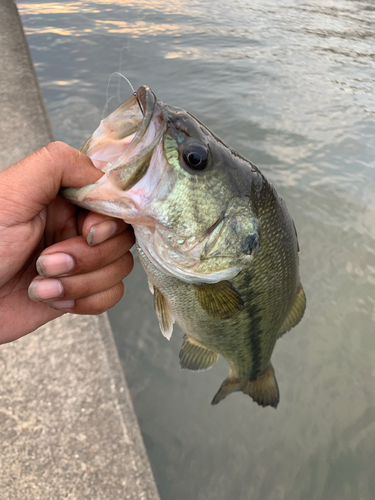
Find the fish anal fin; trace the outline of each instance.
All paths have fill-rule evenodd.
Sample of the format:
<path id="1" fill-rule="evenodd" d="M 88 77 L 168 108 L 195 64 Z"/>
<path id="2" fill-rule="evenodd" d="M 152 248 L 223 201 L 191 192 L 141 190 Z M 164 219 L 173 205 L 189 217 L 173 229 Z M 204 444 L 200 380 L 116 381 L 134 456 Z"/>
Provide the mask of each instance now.
<path id="1" fill-rule="evenodd" d="M 225 319 L 230 318 L 240 313 L 244 307 L 244 302 L 238 291 L 233 287 L 229 281 L 221 281 L 214 284 L 194 285 L 195 294 L 203 310 L 211 317 Z"/>
<path id="2" fill-rule="evenodd" d="M 279 337 L 281 336 L 299 323 L 303 316 L 305 311 L 306 305 L 306 297 L 302 285 L 300 284 L 297 290 L 296 296 L 292 306 L 286 318 L 280 328 L 279 333 Z"/>
<path id="3" fill-rule="evenodd" d="M 219 390 L 214 397 L 211 404 L 217 404 L 229 394 L 236 391 L 241 391 L 249 396 L 259 405 L 263 407 L 270 406 L 276 408 L 279 402 L 279 390 L 272 365 L 271 364 L 267 371 L 261 376 L 254 380 L 238 380 L 230 373 L 227 379 L 225 379 Z"/>
<path id="4" fill-rule="evenodd" d="M 232 392 L 241 391 L 241 383 L 238 379 L 234 378 L 230 374 L 223 382 L 218 391 L 211 402 L 212 405 L 218 404 L 223 399 Z"/>
<path id="5" fill-rule="evenodd" d="M 174 319 L 171 312 L 170 308 L 164 296 L 158 288 L 154 287 L 154 307 L 156 314 L 158 318 L 160 329 L 164 337 L 170 340 L 172 334 L 173 328 Z"/>
<path id="6" fill-rule="evenodd" d="M 180 364 L 181 368 L 185 369 L 196 370 L 204 370 L 209 368 L 215 363 L 219 356 L 219 354 L 213 351 L 206 348 L 197 341 L 188 335 L 184 335 L 183 340 L 182 346 L 179 354 Z"/>

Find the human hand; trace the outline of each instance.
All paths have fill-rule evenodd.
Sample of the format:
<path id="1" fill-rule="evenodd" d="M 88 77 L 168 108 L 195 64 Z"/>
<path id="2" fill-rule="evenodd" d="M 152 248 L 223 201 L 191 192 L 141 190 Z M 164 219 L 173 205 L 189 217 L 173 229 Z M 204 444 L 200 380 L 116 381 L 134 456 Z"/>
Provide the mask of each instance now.
<path id="1" fill-rule="evenodd" d="M 0 173 L 0 343 L 13 341 L 66 312 L 82 314 L 98 314 L 107 310 L 121 299 L 124 289 L 122 281 L 132 270 L 133 258 L 129 250 L 135 241 L 132 228 L 123 221 L 83 210 L 62 199 L 58 194 L 61 187 L 77 187 L 96 182 L 103 174 L 93 166 L 89 158 L 65 143 L 54 142 Z"/>

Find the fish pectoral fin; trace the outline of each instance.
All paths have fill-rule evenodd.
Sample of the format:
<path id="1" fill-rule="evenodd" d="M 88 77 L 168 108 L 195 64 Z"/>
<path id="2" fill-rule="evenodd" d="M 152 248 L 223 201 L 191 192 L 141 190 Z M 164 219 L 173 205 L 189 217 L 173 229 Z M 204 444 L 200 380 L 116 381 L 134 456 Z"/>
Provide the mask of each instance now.
<path id="1" fill-rule="evenodd" d="M 276 408 L 279 402 L 279 390 L 272 365 L 270 365 L 269 369 L 261 376 L 254 380 L 240 380 L 234 377 L 230 372 L 229 376 L 225 379 L 220 388 L 212 400 L 211 404 L 217 404 L 229 394 L 236 391 L 241 391 L 249 396 L 259 405 L 263 407 L 270 406 Z"/>
<path id="2" fill-rule="evenodd" d="M 202 370 L 210 368 L 214 364 L 218 358 L 219 354 L 213 351 L 206 348 L 197 341 L 191 337 L 185 334 L 183 338 L 183 343 L 179 355 L 180 363 L 180 367 L 184 369 L 197 370 Z"/>
<path id="3" fill-rule="evenodd" d="M 306 297 L 301 283 L 298 288 L 296 296 L 292 306 L 286 318 L 280 328 L 279 333 L 279 338 L 285 333 L 298 324 L 302 318 L 304 314 L 306 306 Z"/>
<path id="4" fill-rule="evenodd" d="M 164 296 L 158 288 L 154 287 L 154 307 L 156 314 L 158 318 L 160 329 L 164 337 L 170 340 L 172 334 L 173 328 L 174 319 L 171 312 L 170 308 Z"/>
<path id="5" fill-rule="evenodd" d="M 195 294 L 203 310 L 209 315 L 215 318 L 227 319 L 236 315 L 242 311 L 244 307 L 244 302 L 239 292 L 233 287 L 229 281 L 221 281 L 214 284 L 194 285 Z"/>

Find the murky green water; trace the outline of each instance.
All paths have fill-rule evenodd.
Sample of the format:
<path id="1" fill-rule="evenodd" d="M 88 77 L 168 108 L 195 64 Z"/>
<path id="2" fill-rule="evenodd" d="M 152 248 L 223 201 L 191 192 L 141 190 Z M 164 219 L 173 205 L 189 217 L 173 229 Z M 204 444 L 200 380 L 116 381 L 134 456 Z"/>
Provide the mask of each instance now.
<path id="1" fill-rule="evenodd" d="M 299 232 L 301 273 L 309 304 L 303 322 L 278 342 L 273 358 L 282 397 L 278 410 L 260 408 L 240 393 L 233 395 L 214 408 L 209 403 L 228 370 L 223 359 L 205 374 L 181 371 L 177 362 L 182 332 L 176 329 L 169 344 L 160 334 L 146 280 L 139 263 L 126 282 L 126 293 L 120 304 L 110 311 L 110 318 L 162 500 L 333 500 L 373 500 L 375 493 L 375 95 L 375 3 L 371 0 L 273 0 L 125 1 L 97 0 L 55 3 L 24 1 L 18 3 L 57 138 L 78 147 L 95 128 L 105 104 L 108 76 L 120 69 L 136 86 L 147 83 L 161 100 L 188 109 L 234 148 L 253 161 L 274 184 L 287 203 Z M 130 93 L 128 87 L 114 78 L 109 90 L 111 110 Z"/>

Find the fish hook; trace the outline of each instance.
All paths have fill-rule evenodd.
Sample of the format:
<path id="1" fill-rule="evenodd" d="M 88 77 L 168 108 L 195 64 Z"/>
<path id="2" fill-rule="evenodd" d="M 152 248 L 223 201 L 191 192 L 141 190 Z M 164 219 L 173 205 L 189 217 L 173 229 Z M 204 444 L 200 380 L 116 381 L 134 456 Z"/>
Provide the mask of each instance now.
<path id="1" fill-rule="evenodd" d="M 143 116 L 145 116 L 144 111 L 142 107 L 136 91 L 134 91 L 133 94 L 135 96 L 138 103 L 140 109 Z"/>
<path id="2" fill-rule="evenodd" d="M 106 92 L 106 106 L 107 106 L 109 101 L 108 96 L 110 82 L 113 76 L 116 74 L 120 76 L 125 79 L 131 88 L 132 92 L 136 99 L 142 114 L 144 117 L 144 111 L 141 104 L 139 99 L 137 93 L 131 83 L 128 79 L 129 78 L 125 77 L 122 73 L 116 71 L 112 73 L 108 81 Z"/>

